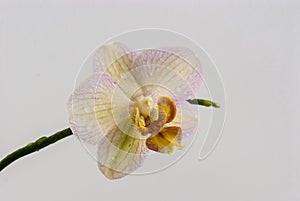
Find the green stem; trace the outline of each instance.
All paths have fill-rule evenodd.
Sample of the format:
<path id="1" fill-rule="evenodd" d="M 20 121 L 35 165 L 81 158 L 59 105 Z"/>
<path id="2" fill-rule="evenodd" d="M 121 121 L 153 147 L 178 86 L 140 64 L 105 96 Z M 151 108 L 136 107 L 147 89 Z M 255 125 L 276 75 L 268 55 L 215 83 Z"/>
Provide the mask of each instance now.
<path id="1" fill-rule="evenodd" d="M 58 141 L 64 138 L 73 134 L 70 128 L 66 128 L 66 129 L 60 131 L 48 137 L 42 137 L 35 141 L 30 143 L 23 147 L 15 151 L 8 155 L 0 161 L 0 172 L 6 167 L 16 160 L 22 157 L 37 151 Z M 212 106 L 213 107 L 219 108 L 221 106 L 217 103 L 213 102 L 209 100 L 199 99 L 188 99 L 186 101 L 192 104 L 200 105 L 208 107 Z"/>
<path id="2" fill-rule="evenodd" d="M 209 107 L 211 106 L 216 108 L 220 108 L 220 105 L 217 103 L 213 102 L 209 100 L 199 99 L 190 99 L 186 100 L 186 101 L 192 104 L 200 105 L 204 106 Z"/>
<path id="3" fill-rule="evenodd" d="M 13 162 L 18 159 L 31 153 L 38 151 L 43 148 L 60 140 L 68 136 L 72 136 L 72 132 L 70 128 L 66 128 L 66 129 L 60 131 L 48 137 L 42 137 L 37 140 L 34 142 L 32 142 L 21 148 L 15 151 L 8 155 L 0 161 L 0 172 L 6 167 Z"/>

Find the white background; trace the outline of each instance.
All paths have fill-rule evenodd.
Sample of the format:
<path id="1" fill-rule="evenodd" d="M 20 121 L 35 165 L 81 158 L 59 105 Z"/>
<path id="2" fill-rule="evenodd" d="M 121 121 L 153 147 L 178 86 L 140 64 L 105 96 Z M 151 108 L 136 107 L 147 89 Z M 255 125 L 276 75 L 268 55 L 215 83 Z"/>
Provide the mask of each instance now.
<path id="1" fill-rule="evenodd" d="M 211 156 L 202 162 L 197 160 L 201 143 L 198 139 L 186 156 L 172 167 L 156 174 L 143 176 L 131 176 L 115 181 L 109 181 L 100 173 L 94 161 L 89 157 L 75 138 L 70 137 L 46 149 L 18 161 L 0 173 L 0 188 L 1 200 L 146 200 L 162 200 L 261 201 L 293 201 L 300 200 L 300 142 L 299 131 L 300 111 L 298 105 L 300 101 L 300 47 L 299 43 L 300 27 L 300 3 L 296 0 L 283 1 L 279 0 L 241 1 L 158 1 L 56 1 L 9 1 L 1 0 L 0 5 L 0 127 L 0 158 L 8 153 L 43 135 L 47 135 L 68 126 L 65 109 L 66 99 L 72 90 L 79 67 L 91 50 L 97 45 L 113 35 L 132 29 L 150 27 L 170 29 L 185 34 L 207 50 L 219 68 L 225 84 L 227 99 L 227 116 L 223 136 L 219 144 Z"/>

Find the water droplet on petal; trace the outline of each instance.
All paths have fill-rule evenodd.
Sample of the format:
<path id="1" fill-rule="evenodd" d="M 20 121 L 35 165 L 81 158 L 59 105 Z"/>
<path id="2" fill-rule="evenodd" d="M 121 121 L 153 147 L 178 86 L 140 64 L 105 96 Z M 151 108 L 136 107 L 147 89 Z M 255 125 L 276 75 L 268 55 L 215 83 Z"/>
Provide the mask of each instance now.
<path id="1" fill-rule="evenodd" d="M 93 109 L 90 107 L 84 107 L 84 111 L 87 113 L 89 113 L 93 112 Z"/>
<path id="2" fill-rule="evenodd" d="M 183 91 L 182 90 L 181 88 L 177 88 L 176 87 L 175 92 L 179 93 Z"/>
<path id="3" fill-rule="evenodd" d="M 188 95 L 190 93 L 187 89 L 185 92 L 184 90 L 184 95 Z"/>

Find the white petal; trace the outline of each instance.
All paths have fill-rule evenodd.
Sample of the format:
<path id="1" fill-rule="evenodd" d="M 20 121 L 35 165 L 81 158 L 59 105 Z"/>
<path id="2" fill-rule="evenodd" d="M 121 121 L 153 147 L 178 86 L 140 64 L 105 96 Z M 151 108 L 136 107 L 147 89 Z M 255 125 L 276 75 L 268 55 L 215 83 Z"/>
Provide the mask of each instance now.
<path id="1" fill-rule="evenodd" d="M 122 132 L 121 130 L 116 127 L 111 130 L 106 137 L 102 138 L 98 146 L 97 161 L 98 159 L 98 166 L 100 170 L 107 178 L 112 179 L 117 179 L 125 176 L 134 171 L 141 166 L 145 159 L 147 155 L 148 150 L 145 144 L 145 139 L 142 139 L 136 128 L 129 126 L 127 129 L 126 133 Z M 127 133 L 130 134 L 130 135 L 125 134 Z"/>
<path id="2" fill-rule="evenodd" d="M 134 68 L 150 65 L 158 65 L 167 67 L 171 68 L 174 72 L 178 74 L 191 85 L 194 92 L 197 92 L 202 82 L 200 62 L 194 52 L 187 48 L 179 47 L 166 47 L 168 48 L 152 49 L 143 51 L 140 55 L 138 55 L 133 64 Z"/>
<path id="3" fill-rule="evenodd" d="M 93 65 L 94 63 L 94 71 L 99 72 L 105 72 L 111 76 L 114 80 L 116 82 L 118 82 L 122 76 L 128 72 L 132 69 L 132 64 L 134 56 L 135 58 L 136 53 L 130 49 L 124 44 L 118 42 L 114 42 L 104 45 L 103 45 L 96 49 L 94 56 Z"/>
<path id="4" fill-rule="evenodd" d="M 154 101 L 157 96 L 167 96 L 173 99 L 174 101 L 179 100 L 185 100 L 194 97 L 194 93 L 190 84 L 180 74 L 176 72 L 171 68 L 166 66 L 153 64 L 149 64 L 147 65 L 138 67 L 132 70 L 131 73 L 136 79 L 140 86 L 142 86 L 140 89 L 135 91 L 135 96 L 143 95 L 146 96 L 152 96 Z"/>
<path id="5" fill-rule="evenodd" d="M 114 120 L 112 116 L 113 111 L 118 114 L 119 107 L 125 107 L 127 106 L 112 105 L 112 96 L 115 89 L 117 87 L 110 76 L 103 74 L 95 73 L 85 81 L 79 85 L 70 97 L 67 106 L 68 113 L 72 131 L 81 140 L 88 143 L 92 144 L 96 144 L 102 137 L 106 133 L 110 130 L 115 126 Z"/>
<path id="6" fill-rule="evenodd" d="M 94 54 L 94 70 L 98 72 L 104 72 L 112 77 L 113 79 L 119 86 L 125 94 L 129 97 L 131 96 L 131 91 L 137 90 L 135 89 L 139 87 L 139 85 L 136 80 L 129 71 L 132 69 L 133 60 L 136 56 L 136 53 L 123 44 L 118 42 L 114 42 L 99 47 Z"/>

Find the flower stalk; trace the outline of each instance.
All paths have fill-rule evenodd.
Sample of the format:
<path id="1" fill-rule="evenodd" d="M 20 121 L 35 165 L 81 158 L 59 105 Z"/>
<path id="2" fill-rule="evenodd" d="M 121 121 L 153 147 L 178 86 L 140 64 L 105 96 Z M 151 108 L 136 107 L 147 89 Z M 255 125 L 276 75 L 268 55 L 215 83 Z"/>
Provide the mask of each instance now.
<path id="1" fill-rule="evenodd" d="M 211 107 L 211 106 L 216 108 L 220 108 L 220 105 L 219 104 L 209 100 L 199 99 L 188 99 L 187 102 L 191 103 L 189 104 L 203 105 L 201 106 Z"/>
<path id="2" fill-rule="evenodd" d="M 0 172 L 6 167 L 13 162 L 18 159 L 22 157 L 32 153 L 40 150 L 47 146 L 56 142 L 64 138 L 72 135 L 73 134 L 70 128 L 66 128 L 66 129 L 60 131 L 48 137 L 45 137 L 45 136 L 38 139 L 34 142 L 32 142 L 21 148 L 15 151 L 8 155 L 0 161 Z"/>
<path id="3" fill-rule="evenodd" d="M 45 136 L 38 139 L 34 142 L 32 142 L 21 148 L 20 148 L 8 155 L 0 161 L 0 172 L 9 165 L 13 162 L 22 157 L 38 151 L 48 146 L 73 134 L 70 128 L 65 129 L 57 132 L 52 135 L 47 137 Z M 192 104 L 200 105 L 208 107 L 212 106 L 213 107 L 219 108 L 221 106 L 217 103 L 213 102 L 209 100 L 199 99 L 189 99 L 186 101 Z"/>

